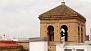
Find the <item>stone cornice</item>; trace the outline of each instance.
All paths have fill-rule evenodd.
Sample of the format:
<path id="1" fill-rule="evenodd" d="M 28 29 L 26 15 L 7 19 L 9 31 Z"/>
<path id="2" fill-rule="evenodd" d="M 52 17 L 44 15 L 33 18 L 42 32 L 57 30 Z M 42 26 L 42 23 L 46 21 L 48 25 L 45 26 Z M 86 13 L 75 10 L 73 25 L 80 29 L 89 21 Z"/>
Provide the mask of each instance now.
<path id="1" fill-rule="evenodd" d="M 82 17 L 73 16 L 71 17 L 63 17 L 57 16 L 59 17 L 39 17 L 40 20 L 62 20 L 73 19 L 77 19 L 85 23 L 86 21 L 86 19 Z"/>

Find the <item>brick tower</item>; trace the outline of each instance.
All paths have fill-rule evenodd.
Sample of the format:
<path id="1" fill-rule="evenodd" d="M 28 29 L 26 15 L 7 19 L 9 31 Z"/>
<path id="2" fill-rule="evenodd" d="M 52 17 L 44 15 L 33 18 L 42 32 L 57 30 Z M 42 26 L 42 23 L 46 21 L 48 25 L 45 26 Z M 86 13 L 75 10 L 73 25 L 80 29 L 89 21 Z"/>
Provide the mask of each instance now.
<path id="1" fill-rule="evenodd" d="M 58 6 L 40 15 L 39 14 L 40 24 L 40 37 L 48 37 L 48 43 L 49 49 L 47 50 L 52 51 L 57 51 L 55 49 L 55 45 L 58 44 L 62 43 L 61 38 L 63 36 L 62 33 L 64 32 L 61 31 L 62 27 L 65 31 L 65 36 L 64 34 L 65 38 L 65 42 L 68 43 L 81 43 L 85 42 L 85 38 L 86 32 L 85 26 L 86 18 L 85 18 L 81 15 L 72 9 L 65 5 L 65 2 L 61 2 L 61 5 Z"/>

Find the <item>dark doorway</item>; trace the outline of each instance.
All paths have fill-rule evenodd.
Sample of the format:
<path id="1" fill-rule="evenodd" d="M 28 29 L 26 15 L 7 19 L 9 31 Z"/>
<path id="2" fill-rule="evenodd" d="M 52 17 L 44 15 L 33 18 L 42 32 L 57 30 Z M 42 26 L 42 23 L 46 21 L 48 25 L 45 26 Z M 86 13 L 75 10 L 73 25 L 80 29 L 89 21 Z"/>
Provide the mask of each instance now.
<path id="1" fill-rule="evenodd" d="M 49 27 L 48 25 L 48 40 L 50 41 L 54 41 L 54 28 L 51 24 Z"/>
<path id="2" fill-rule="evenodd" d="M 64 32 L 65 35 L 63 35 L 63 31 L 60 32 L 61 36 L 61 37 L 65 36 L 65 41 L 68 41 L 68 31 L 67 33 L 68 27 L 66 25 L 62 25 L 60 30 L 63 29 L 65 30 L 65 34 Z"/>

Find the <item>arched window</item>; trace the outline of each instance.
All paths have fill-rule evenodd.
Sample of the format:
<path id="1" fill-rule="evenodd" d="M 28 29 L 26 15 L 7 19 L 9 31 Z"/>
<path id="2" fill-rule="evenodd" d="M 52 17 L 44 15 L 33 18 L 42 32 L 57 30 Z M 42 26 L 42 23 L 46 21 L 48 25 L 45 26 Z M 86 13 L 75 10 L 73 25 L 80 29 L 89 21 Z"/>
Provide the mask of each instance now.
<path id="1" fill-rule="evenodd" d="M 80 43 L 80 29 L 78 25 L 78 43 Z"/>
<path id="2" fill-rule="evenodd" d="M 54 28 L 51 24 L 49 27 L 48 25 L 48 40 L 50 41 L 54 41 Z"/>
<path id="3" fill-rule="evenodd" d="M 83 44 L 83 29 L 81 27 L 81 41 Z"/>
<path id="4" fill-rule="evenodd" d="M 60 32 L 61 36 L 61 37 L 65 36 L 65 41 L 68 41 L 68 31 L 67 33 L 68 27 L 66 25 L 62 25 L 61 28 L 62 29 L 64 29 L 65 33 L 64 34 L 66 35 L 63 35 L 63 31 Z"/>

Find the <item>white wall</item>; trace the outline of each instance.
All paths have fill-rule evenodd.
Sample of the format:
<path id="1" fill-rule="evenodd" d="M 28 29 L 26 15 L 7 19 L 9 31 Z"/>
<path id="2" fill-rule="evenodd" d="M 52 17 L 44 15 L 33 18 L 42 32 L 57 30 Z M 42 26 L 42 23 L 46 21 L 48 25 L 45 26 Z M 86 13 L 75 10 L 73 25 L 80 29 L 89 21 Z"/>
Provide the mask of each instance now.
<path id="1" fill-rule="evenodd" d="M 88 47 L 88 51 L 91 51 L 91 47 Z"/>
<path id="2" fill-rule="evenodd" d="M 58 45 L 56 45 L 56 51 L 64 51 L 64 48 L 62 46 Z"/>
<path id="3" fill-rule="evenodd" d="M 29 44 L 30 48 L 29 46 L 29 51 L 48 51 L 48 46 L 47 41 L 40 41 L 38 42 L 30 42 Z"/>

